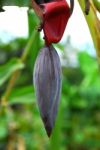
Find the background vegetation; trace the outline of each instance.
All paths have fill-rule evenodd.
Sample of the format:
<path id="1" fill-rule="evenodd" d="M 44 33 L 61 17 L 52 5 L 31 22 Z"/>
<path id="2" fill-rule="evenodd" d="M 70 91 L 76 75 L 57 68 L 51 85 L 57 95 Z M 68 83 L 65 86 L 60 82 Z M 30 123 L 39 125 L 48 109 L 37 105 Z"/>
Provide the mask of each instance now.
<path id="1" fill-rule="evenodd" d="M 66 54 L 66 65 L 62 66 L 63 77 L 62 91 L 61 100 L 57 119 L 54 131 L 52 137 L 48 139 L 40 117 L 36 103 L 36 99 L 33 86 L 33 69 L 35 60 L 39 50 L 43 46 L 43 42 L 40 37 L 39 33 L 35 29 L 39 21 L 31 9 L 28 10 L 28 15 L 29 35 L 28 39 L 20 38 L 13 40 L 7 44 L 0 43 L 0 150 L 100 150 L 100 76 L 98 66 L 99 62 L 100 40 L 100 26 L 99 21 L 95 12 L 97 7 L 98 11 L 100 5 L 95 2 L 95 8 L 92 2 L 92 7 L 90 11 L 90 15 L 86 17 L 87 22 L 92 36 L 98 59 L 89 55 L 86 51 L 77 53 L 77 65 L 69 64 L 68 61 L 68 55 Z M 2 0 L 0 3 L 0 10 L 2 10 L 2 6 L 7 5 L 30 6 L 29 1 L 25 0 L 20 1 L 16 0 Z M 65 49 L 68 49 L 63 45 L 57 45 L 61 50 L 63 57 L 65 56 Z M 84 9 L 83 0 L 80 0 L 79 3 L 83 11 Z M 73 49 L 75 52 L 76 50 L 74 47 Z"/>

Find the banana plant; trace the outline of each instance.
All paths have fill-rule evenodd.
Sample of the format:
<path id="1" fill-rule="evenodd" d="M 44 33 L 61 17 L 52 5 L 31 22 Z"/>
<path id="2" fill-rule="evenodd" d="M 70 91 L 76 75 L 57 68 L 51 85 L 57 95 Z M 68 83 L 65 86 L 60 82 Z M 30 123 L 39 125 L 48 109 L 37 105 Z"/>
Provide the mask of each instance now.
<path id="1" fill-rule="evenodd" d="M 48 135 L 49 136 L 51 135 L 52 129 L 54 125 L 58 108 L 57 109 L 59 102 L 61 87 L 61 73 L 59 57 L 55 49 L 53 48 L 52 43 L 58 43 L 61 39 L 68 21 L 73 11 L 74 5 L 74 0 L 70 0 L 70 8 L 66 0 L 60 0 L 52 1 L 54 0 L 48 1 L 39 1 L 32 0 L 32 5 L 37 15 L 40 19 L 40 25 L 38 29 L 40 32 L 43 28 L 44 34 L 45 46 L 41 51 L 41 52 L 37 58 L 34 71 L 34 80 L 37 98 L 41 116 Z M 80 6 L 83 12 L 89 28 L 96 52 L 99 66 L 100 66 L 100 21 L 97 15 L 97 11 L 100 12 L 100 2 L 97 0 L 78 0 Z M 11 5 L 15 4 L 19 6 L 26 6 L 26 5 L 30 6 L 31 4 L 28 0 L 18 1 L 5 0 L 0 2 L 0 7 L 2 12 L 3 11 L 2 6 L 7 5 Z M 34 36 L 33 35 L 31 41 L 31 44 L 29 39 L 28 48 L 26 48 L 26 51 L 23 56 L 27 57 L 29 50 L 30 45 L 32 45 L 33 40 Z M 11 79 L 9 84 L 11 88 L 15 83 L 15 81 L 17 77 L 16 70 L 14 75 L 13 73 L 13 83 Z M 6 100 L 7 98 L 11 92 L 12 88 L 11 89 L 10 92 L 7 92 Z M 25 59 L 21 59 L 22 62 Z M 41 88 L 45 88 L 42 91 Z M 49 64 L 47 68 L 47 66 L 48 62 Z M 46 82 L 44 79 L 45 76 Z M 53 68 L 51 66 L 52 64 Z M 44 87 L 42 86 L 45 85 Z M 44 99 L 45 101 L 42 100 Z"/>

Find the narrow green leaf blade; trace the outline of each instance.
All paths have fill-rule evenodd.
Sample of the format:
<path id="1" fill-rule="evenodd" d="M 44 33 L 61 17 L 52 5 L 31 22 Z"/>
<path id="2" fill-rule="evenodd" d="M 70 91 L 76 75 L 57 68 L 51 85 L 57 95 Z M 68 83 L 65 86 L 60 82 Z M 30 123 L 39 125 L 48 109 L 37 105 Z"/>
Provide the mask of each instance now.
<path id="1" fill-rule="evenodd" d="M 9 98 L 9 104 L 15 104 L 19 103 L 24 104 L 29 103 L 33 103 L 35 96 L 34 95 L 33 86 L 25 86 L 27 87 L 23 87 L 16 89 L 14 89 Z"/>
<path id="2" fill-rule="evenodd" d="M 23 69 L 24 68 L 24 64 L 20 61 L 18 60 L 20 59 L 14 58 L 12 59 L 8 62 L 5 64 L 1 66 L 0 67 L 0 86 L 2 86 L 12 74 L 14 72 L 19 69 Z"/>

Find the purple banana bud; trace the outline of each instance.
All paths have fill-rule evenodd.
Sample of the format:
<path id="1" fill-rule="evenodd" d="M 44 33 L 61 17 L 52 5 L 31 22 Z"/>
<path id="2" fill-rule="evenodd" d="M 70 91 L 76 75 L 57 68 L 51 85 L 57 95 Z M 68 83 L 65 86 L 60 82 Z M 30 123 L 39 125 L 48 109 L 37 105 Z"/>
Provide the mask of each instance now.
<path id="1" fill-rule="evenodd" d="M 42 118 L 46 131 L 49 137 L 50 137 L 52 130 L 54 126 L 57 113 L 58 109 L 59 99 L 60 99 L 61 83 L 61 69 L 60 60 L 58 55 L 56 51 L 53 47 L 54 46 L 45 46 L 45 47 L 41 49 L 39 54 L 36 60 L 34 71 L 34 84 L 37 98 L 40 114 Z"/>

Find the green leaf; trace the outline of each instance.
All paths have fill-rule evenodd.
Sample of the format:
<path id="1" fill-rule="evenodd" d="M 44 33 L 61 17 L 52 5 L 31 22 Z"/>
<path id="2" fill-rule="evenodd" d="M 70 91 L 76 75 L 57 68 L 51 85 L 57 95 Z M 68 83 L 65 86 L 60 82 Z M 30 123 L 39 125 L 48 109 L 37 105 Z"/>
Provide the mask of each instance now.
<path id="1" fill-rule="evenodd" d="M 0 139 L 5 138 L 7 134 L 7 127 L 6 129 L 5 124 L 3 125 L 4 124 L 0 125 Z"/>
<path id="2" fill-rule="evenodd" d="M 100 1 L 98 0 L 93 0 L 93 2 L 97 10 L 100 12 Z"/>
<path id="3" fill-rule="evenodd" d="M 8 135 L 8 131 L 6 119 L 4 114 L 3 116 L 3 113 L 0 112 L 0 140 L 4 138 Z"/>
<path id="4" fill-rule="evenodd" d="M 10 104 L 23 103 L 21 104 L 29 103 L 33 103 L 35 98 L 33 88 L 33 86 L 25 86 L 27 87 L 23 87 L 16 89 L 13 90 L 9 98 L 9 102 Z"/>
<path id="5" fill-rule="evenodd" d="M 24 64 L 20 61 L 18 60 L 20 59 L 14 58 L 12 59 L 7 63 L 1 66 L 0 67 L 0 86 L 2 86 L 12 74 L 14 72 L 19 69 L 23 69 L 24 68 Z"/>
<path id="6" fill-rule="evenodd" d="M 3 6 L 15 6 L 13 5 L 20 6 L 28 6 L 29 5 L 29 1 L 27 0 L 1 0 L 0 5 Z"/>

